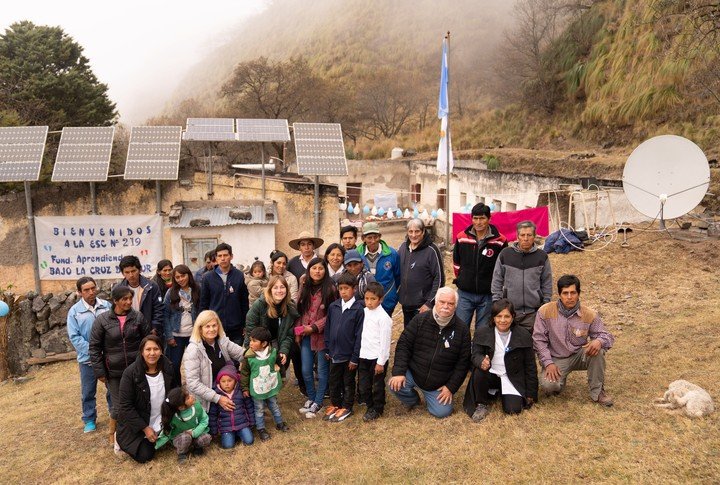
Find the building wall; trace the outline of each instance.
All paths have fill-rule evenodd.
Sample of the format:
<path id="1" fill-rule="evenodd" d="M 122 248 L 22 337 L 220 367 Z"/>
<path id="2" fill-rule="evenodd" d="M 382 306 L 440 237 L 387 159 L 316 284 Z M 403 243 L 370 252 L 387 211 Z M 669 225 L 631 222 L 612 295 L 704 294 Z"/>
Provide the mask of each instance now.
<path id="1" fill-rule="evenodd" d="M 339 195 L 347 195 L 347 182 L 357 182 L 362 183 L 361 205 L 372 205 L 375 193 L 392 192 L 397 194 L 398 203 L 403 207 L 408 207 L 410 203 L 410 175 L 412 162 L 400 160 L 348 160 L 348 177 L 333 177 L 332 181 L 338 184 Z"/>
<path id="2" fill-rule="evenodd" d="M 35 289 L 24 192 L 0 196 L 0 291 L 12 285 L 13 292 L 20 293 Z M 263 257 L 267 258 L 273 248 L 282 249 L 291 257 L 298 253 L 288 247 L 287 242 L 304 230 L 313 232 L 314 185 L 305 181 L 267 177 L 266 188 L 267 198 L 277 201 L 279 223 L 275 227 L 274 244 L 268 243 Z M 155 182 L 130 182 L 119 179 L 110 179 L 107 183 L 97 183 L 97 206 L 99 215 L 147 214 L 156 212 Z M 34 214 L 44 216 L 62 216 L 85 215 L 90 214 L 89 185 L 81 183 L 53 183 L 48 185 L 31 184 Z M 260 199 L 261 176 L 245 175 L 237 178 L 215 174 L 213 200 Z M 195 173 L 192 183 L 185 188 L 178 181 L 162 182 L 162 210 L 166 212 L 175 202 L 208 199 L 205 173 Z M 338 239 L 339 222 L 336 185 L 320 184 L 320 237 L 332 242 Z M 41 281 L 42 293 L 72 289 L 73 285 L 70 281 Z M 172 237 L 165 217 L 164 237 L 165 257 L 173 257 Z"/>

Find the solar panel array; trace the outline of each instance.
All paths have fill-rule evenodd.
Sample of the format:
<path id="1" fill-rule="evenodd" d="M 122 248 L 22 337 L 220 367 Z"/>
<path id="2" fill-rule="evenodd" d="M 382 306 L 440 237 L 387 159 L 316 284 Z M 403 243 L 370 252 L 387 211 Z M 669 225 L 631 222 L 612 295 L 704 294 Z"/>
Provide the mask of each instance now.
<path id="1" fill-rule="evenodd" d="M 293 123 L 298 172 L 301 175 L 325 175 L 346 176 L 348 172 L 347 163 L 340 124 L 330 123 Z"/>
<path id="2" fill-rule="evenodd" d="M 0 182 L 15 182 L 38 181 L 48 130 L 48 126 L 37 126 L 35 127 L 0 127 Z"/>
<path id="3" fill-rule="evenodd" d="M 290 142 L 290 135 L 288 125 L 288 121 L 284 119 L 236 119 L 237 133 L 237 140 L 241 142 Z"/>
<path id="4" fill-rule="evenodd" d="M 63 128 L 52 177 L 52 182 L 99 182 L 106 181 L 108 173 L 113 141 L 114 127 L 67 127 Z"/>
<path id="5" fill-rule="evenodd" d="M 132 127 L 125 170 L 124 178 L 128 180 L 176 180 L 178 176 L 182 131 L 182 126 L 146 126 L 144 127 Z"/>
<path id="6" fill-rule="evenodd" d="M 234 125 L 234 119 L 230 118 L 188 118 L 186 128 L 183 139 L 187 141 L 236 141 Z"/>

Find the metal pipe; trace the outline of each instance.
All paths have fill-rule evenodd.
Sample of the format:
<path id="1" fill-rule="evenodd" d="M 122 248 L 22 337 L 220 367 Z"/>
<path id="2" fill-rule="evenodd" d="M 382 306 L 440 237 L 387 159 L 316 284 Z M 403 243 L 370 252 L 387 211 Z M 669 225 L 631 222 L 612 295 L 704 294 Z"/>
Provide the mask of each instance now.
<path id="1" fill-rule="evenodd" d="M 208 148 L 208 160 L 207 183 L 207 192 L 208 198 L 212 198 L 214 193 L 213 186 L 213 164 L 212 147 L 211 143 Z"/>
<path id="2" fill-rule="evenodd" d="M 264 148 L 264 144 L 262 143 L 260 144 L 261 152 L 261 197 L 263 201 L 266 199 L 266 190 L 265 169 Z"/>
<path id="3" fill-rule="evenodd" d="M 314 236 L 319 238 L 319 228 L 320 224 L 319 217 L 320 213 L 319 176 L 316 175 L 314 181 Z"/>
<path id="4" fill-rule="evenodd" d="M 451 155 L 451 142 L 450 117 L 448 113 L 447 119 L 446 134 L 447 139 L 446 144 L 446 214 L 446 223 L 445 246 L 446 251 L 450 250 L 451 243 L 450 234 L 450 222 L 451 218 L 450 205 L 450 183 L 451 171 L 450 167 Z M 447 61 L 449 64 L 450 50 L 450 31 L 448 31 L 446 36 L 447 42 Z M 448 87 L 448 112 L 449 110 L 449 86 Z M 447 83 L 449 84 L 449 77 L 448 75 Z"/>
<path id="5" fill-rule="evenodd" d="M 159 180 L 156 180 L 156 214 L 160 215 L 161 213 L 162 215 L 162 193 L 161 184 Z"/>
<path id="6" fill-rule="evenodd" d="M 37 241 L 35 229 L 32 202 L 30 188 L 30 182 L 25 180 L 24 185 L 26 203 L 28 224 L 31 254 L 34 276 L 35 286 L 35 290 L 39 295 L 41 292 L 41 284 L 39 275 L 39 271 L 37 247 Z"/>
<path id="7" fill-rule="evenodd" d="M 93 215 L 97 215 L 96 189 L 95 182 L 90 182 L 90 192 L 91 214 Z"/>

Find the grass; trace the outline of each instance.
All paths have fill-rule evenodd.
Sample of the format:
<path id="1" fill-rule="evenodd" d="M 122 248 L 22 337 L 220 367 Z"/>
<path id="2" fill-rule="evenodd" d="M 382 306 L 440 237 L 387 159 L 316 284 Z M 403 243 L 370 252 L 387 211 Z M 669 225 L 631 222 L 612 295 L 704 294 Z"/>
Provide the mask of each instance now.
<path id="1" fill-rule="evenodd" d="M 706 388 L 717 399 L 720 395 L 720 333 L 720 284 L 716 266 L 720 256 L 720 240 L 691 243 L 670 239 L 666 233 L 635 231 L 626 250 L 616 243 L 601 251 L 551 256 L 555 276 L 574 271 L 583 281 L 583 300 L 600 311 L 617 340 L 608 356 L 607 389 L 617 403 L 612 409 L 602 409 L 588 400 L 585 375 L 573 372 L 562 396 L 543 400 L 530 411 L 511 418 L 494 409 L 483 424 L 473 424 L 460 409 L 462 391 L 456 395 L 456 415 L 440 421 L 417 409 L 408 415 L 395 415 L 401 405 L 390 395 L 385 416 L 371 424 L 362 423 L 359 414 L 339 425 L 301 418 L 296 411 L 304 402 L 296 387 L 288 386 L 280 395 L 281 408 L 292 431 L 284 435 L 273 431 L 271 441 L 223 452 L 215 443 L 206 456 L 192 459 L 185 467 L 178 466 L 173 452 L 167 449 L 148 465 L 116 461 L 107 442 L 107 412 L 100 406 L 99 430 L 96 434 L 83 435 L 79 418 L 79 378 L 75 362 L 45 366 L 32 374 L 34 379 L 23 385 L 6 383 L 0 387 L 0 409 L 5 410 L 0 424 L 0 480 L 4 483 L 150 483 L 199 483 L 213 481 L 305 483 L 510 482 L 514 483 L 633 482 L 713 483 L 720 479 L 720 412 L 701 420 L 691 420 L 656 409 L 651 403 L 673 379 L 685 378 Z M 395 338 L 402 325 L 396 321 Z"/>

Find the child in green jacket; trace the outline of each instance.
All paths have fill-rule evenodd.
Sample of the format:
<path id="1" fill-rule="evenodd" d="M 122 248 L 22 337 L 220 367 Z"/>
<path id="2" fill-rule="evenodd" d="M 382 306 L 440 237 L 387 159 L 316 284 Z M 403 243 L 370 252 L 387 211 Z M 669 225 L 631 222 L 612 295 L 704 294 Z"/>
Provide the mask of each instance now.
<path id="1" fill-rule="evenodd" d="M 177 451 L 179 464 L 185 463 L 191 450 L 194 455 L 201 455 L 210 443 L 212 438 L 208 429 L 209 418 L 199 402 L 196 402 L 194 397 L 184 386 L 170 390 L 162 406 L 161 410 L 162 422 L 162 430 L 154 447 L 158 450 L 170 440 Z"/>
<path id="2" fill-rule="evenodd" d="M 265 428 L 264 415 L 264 409 L 266 405 L 270 410 L 278 430 L 285 432 L 290 430 L 283 420 L 277 401 L 277 396 L 282 386 L 282 380 L 278 371 L 279 367 L 276 362 L 278 353 L 270 344 L 272 336 L 269 330 L 264 327 L 254 327 L 250 333 L 249 349 L 245 352 L 245 359 L 242 365 L 240 383 L 245 397 L 251 396 L 254 402 L 256 427 L 262 441 L 270 440 L 270 435 Z"/>

